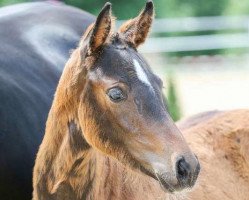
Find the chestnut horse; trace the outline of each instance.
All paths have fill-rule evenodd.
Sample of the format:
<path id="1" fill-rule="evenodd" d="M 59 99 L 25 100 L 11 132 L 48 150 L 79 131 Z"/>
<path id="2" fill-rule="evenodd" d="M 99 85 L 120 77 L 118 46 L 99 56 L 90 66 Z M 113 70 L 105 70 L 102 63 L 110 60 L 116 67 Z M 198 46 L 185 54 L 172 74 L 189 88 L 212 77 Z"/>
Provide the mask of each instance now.
<path id="1" fill-rule="evenodd" d="M 202 169 L 198 179 L 198 182 L 194 188 L 188 195 L 187 193 L 188 199 L 193 200 L 249 200 L 249 119 L 249 110 L 232 110 L 234 111 L 212 112 L 204 113 L 180 122 L 176 125 L 182 130 L 186 139 L 191 148 L 198 156 Z"/>
<path id="2" fill-rule="evenodd" d="M 197 178 L 200 168 L 199 162 L 188 146 L 182 135 L 170 117 L 164 103 L 162 93 L 162 81 L 153 73 L 145 60 L 137 51 L 137 47 L 145 41 L 153 20 L 154 10 L 152 1 L 148 1 L 144 9 L 138 16 L 122 25 L 118 32 L 113 32 L 114 20 L 111 14 L 111 3 L 106 3 L 96 20 L 87 30 L 79 43 L 79 47 L 73 52 L 62 73 L 49 114 L 46 125 L 45 135 L 37 155 L 33 177 L 33 200 L 61 199 L 71 199 L 75 200 L 84 199 L 153 199 L 164 198 L 169 193 L 193 187 Z"/>

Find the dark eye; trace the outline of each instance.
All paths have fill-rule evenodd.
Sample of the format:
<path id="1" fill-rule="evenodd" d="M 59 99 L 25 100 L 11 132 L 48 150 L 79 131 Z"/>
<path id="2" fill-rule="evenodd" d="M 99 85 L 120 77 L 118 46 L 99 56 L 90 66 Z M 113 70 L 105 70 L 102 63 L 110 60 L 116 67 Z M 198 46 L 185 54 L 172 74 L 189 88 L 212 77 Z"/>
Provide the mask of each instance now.
<path id="1" fill-rule="evenodd" d="M 125 96 L 123 92 L 120 88 L 116 87 L 117 88 L 112 88 L 108 90 L 107 94 L 112 101 L 115 102 L 119 102 L 125 99 Z"/>

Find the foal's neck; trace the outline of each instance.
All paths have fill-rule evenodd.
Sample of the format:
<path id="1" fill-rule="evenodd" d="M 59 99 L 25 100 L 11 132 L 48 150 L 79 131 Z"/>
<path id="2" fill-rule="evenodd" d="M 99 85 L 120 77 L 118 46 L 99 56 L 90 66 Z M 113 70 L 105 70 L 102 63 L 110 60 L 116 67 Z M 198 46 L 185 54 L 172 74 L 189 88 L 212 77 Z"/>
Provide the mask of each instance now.
<path id="1" fill-rule="evenodd" d="M 81 130 L 78 128 L 73 119 L 70 123 L 66 124 L 68 128 L 68 132 L 63 135 L 57 149 L 51 149 L 54 148 L 48 141 L 42 144 L 41 148 L 47 149 L 51 148 L 47 151 L 38 151 L 45 153 L 42 155 L 38 155 L 40 165 L 36 166 L 36 171 L 40 172 L 40 181 L 36 182 L 37 186 L 35 190 L 34 200 L 40 199 L 63 200 L 105 200 L 120 199 L 118 200 L 131 199 L 137 200 L 144 199 L 161 199 L 161 194 L 164 198 L 166 193 L 162 193 L 158 183 L 151 178 L 144 175 L 140 175 L 126 168 L 113 158 L 106 156 L 89 146 L 82 136 Z M 52 155 L 50 154 L 51 150 L 57 151 Z M 40 198 L 35 198 L 36 195 Z M 55 134 L 53 131 L 51 134 Z"/>
<path id="2" fill-rule="evenodd" d="M 76 200 L 81 199 L 93 199 L 92 196 L 95 182 L 98 182 L 96 174 L 97 160 L 99 156 L 96 151 L 91 148 L 84 139 L 80 128 L 78 127 L 76 118 L 69 121 L 63 118 L 57 118 L 56 113 L 50 113 L 49 118 L 53 116 L 57 119 L 56 122 L 48 120 L 47 128 L 48 132 L 47 131 L 37 156 L 36 165 L 34 171 L 34 199 L 52 199 L 60 199 L 61 200 L 72 199 Z M 64 116 L 61 112 L 59 116 Z"/>
<path id="3" fill-rule="evenodd" d="M 117 200 L 115 199 L 123 200 L 130 199 L 134 200 L 151 199 L 165 200 L 167 195 L 166 193 L 162 191 L 157 181 L 145 175 L 133 171 L 125 167 L 113 158 L 104 155 L 86 144 L 84 146 L 77 154 L 70 144 L 70 139 L 65 139 L 65 148 L 61 148 L 61 151 L 54 164 L 54 172 L 57 172 L 57 181 L 54 182 L 52 192 L 60 196 L 66 196 L 66 194 L 72 195 L 66 198 L 68 199 L 81 200 Z M 70 153 L 65 158 L 65 152 L 70 152 Z M 77 142 L 73 144 L 77 147 Z M 74 157 L 73 155 L 78 155 Z"/>

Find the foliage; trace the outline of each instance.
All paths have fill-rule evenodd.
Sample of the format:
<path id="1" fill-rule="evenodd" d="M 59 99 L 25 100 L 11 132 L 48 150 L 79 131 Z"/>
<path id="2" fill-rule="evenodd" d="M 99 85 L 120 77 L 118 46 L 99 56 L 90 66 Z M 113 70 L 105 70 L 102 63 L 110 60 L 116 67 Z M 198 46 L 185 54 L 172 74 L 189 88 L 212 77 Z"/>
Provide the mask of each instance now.
<path id="1" fill-rule="evenodd" d="M 156 8 L 156 15 L 158 18 L 169 17 L 175 17 L 198 16 L 203 16 L 226 15 L 244 15 L 249 14 L 249 0 L 240 0 L 239 2 L 236 0 L 188 0 L 153 0 Z M 109 0 L 113 5 L 114 14 L 120 19 L 127 19 L 136 16 L 138 12 L 142 9 L 146 1 L 147 0 Z M 95 15 L 98 13 L 107 0 L 94 0 L 96 1 L 88 0 L 65 0 L 64 3 L 75 6 L 87 11 Z M 8 5 L 23 2 L 28 2 L 28 0 L 0 0 L 0 6 Z"/>
<path id="2" fill-rule="evenodd" d="M 168 78 L 168 82 L 167 84 L 168 88 L 167 93 L 167 97 L 168 109 L 171 116 L 174 121 L 178 121 L 181 117 L 181 115 L 180 106 L 177 98 L 175 82 L 172 75 L 171 74 Z"/>
<path id="3" fill-rule="evenodd" d="M 0 0 L 0 8 L 2 6 L 14 4 L 18 3 L 27 2 L 26 0 Z"/>
<path id="4" fill-rule="evenodd" d="M 225 0 L 208 0 L 210 1 L 202 0 L 153 0 L 156 8 L 156 16 L 159 18 L 165 17 L 196 16 L 205 16 L 220 15 L 226 7 L 229 1 Z M 113 5 L 114 14 L 120 19 L 125 19 L 130 18 L 136 16 L 138 12 L 142 9 L 146 1 L 137 0 L 133 0 L 129 2 L 126 0 L 109 0 Z M 96 1 L 88 0 L 65 0 L 65 3 L 81 8 L 90 12 L 96 15 L 107 0 L 100 0 Z"/>
<path id="5" fill-rule="evenodd" d="M 123 19 L 132 17 L 144 6 L 144 2 L 140 0 L 135 0 L 129 3 L 127 3 L 127 0 L 108 0 L 112 3 L 113 11 L 114 15 L 118 17 L 119 19 Z M 97 15 L 107 0 L 99 0 L 95 1 L 89 0 L 65 0 L 65 3 L 70 5 L 74 5 L 75 6 L 83 9 L 86 10 L 95 15 Z"/>
<path id="6" fill-rule="evenodd" d="M 228 2 L 228 6 L 226 8 L 223 13 L 225 15 L 248 15 L 249 13 L 249 1 L 247 0 L 239 0 L 241 1 L 235 0 L 229 0 Z"/>

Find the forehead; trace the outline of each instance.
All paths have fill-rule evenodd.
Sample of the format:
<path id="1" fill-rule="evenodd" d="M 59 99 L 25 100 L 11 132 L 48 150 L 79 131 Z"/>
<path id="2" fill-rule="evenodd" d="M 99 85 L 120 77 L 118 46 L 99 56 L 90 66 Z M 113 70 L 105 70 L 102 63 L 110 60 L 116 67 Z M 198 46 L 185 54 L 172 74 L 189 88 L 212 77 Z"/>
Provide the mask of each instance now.
<path id="1" fill-rule="evenodd" d="M 152 89 L 153 80 L 155 77 L 147 63 L 142 56 L 133 49 L 126 46 L 114 44 L 110 44 L 104 48 L 96 62 L 94 69 L 100 69 L 105 76 L 113 78 L 119 81 L 127 82 L 125 83 L 130 84 L 134 83 L 139 84 L 139 82 L 151 88 Z"/>

